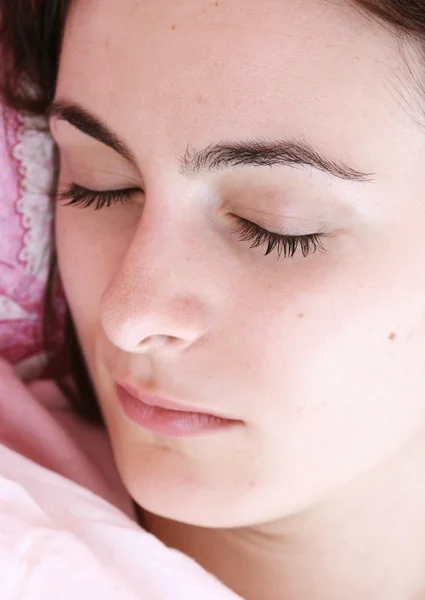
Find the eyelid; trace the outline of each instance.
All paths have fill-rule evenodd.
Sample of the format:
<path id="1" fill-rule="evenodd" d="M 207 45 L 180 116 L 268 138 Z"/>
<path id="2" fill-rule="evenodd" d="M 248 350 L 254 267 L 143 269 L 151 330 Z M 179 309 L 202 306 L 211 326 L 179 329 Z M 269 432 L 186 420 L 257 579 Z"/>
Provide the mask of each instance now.
<path id="1" fill-rule="evenodd" d="M 66 141 L 58 144 L 60 165 L 60 179 L 69 182 L 78 181 L 82 186 L 89 190 L 95 189 L 99 190 L 104 189 L 131 187 L 137 187 L 144 188 L 144 181 L 140 171 L 108 147 L 94 148 L 87 144 Z"/>
<path id="2" fill-rule="evenodd" d="M 227 213 L 232 217 L 252 223 L 274 235 L 285 235 L 288 237 L 302 237 L 308 235 L 325 235 L 325 232 L 329 229 L 326 225 L 323 218 L 318 224 L 315 219 L 309 218 L 284 216 L 263 211 L 249 210 L 242 210 L 237 216 L 234 212 Z M 264 214 L 268 215 L 268 219 L 264 219 L 258 216 Z M 248 212 L 253 214 L 247 216 Z"/>
<path id="3" fill-rule="evenodd" d="M 324 233 L 329 230 L 329 226 L 325 217 L 317 215 L 309 215 L 305 217 L 300 214 L 294 214 L 295 211 L 291 211 L 293 214 L 289 214 L 289 212 L 285 207 L 284 214 L 279 211 L 274 212 L 251 208 L 241 207 L 238 211 L 238 216 L 255 223 L 268 231 L 278 234 L 284 232 L 288 235 L 297 236 L 305 235 L 309 233 L 313 234 Z M 234 215 L 233 210 L 229 213 Z"/>
<path id="4" fill-rule="evenodd" d="M 60 154 L 60 184 L 63 186 L 69 184 L 69 182 L 78 182 L 79 186 L 90 191 L 107 191 L 112 189 L 135 188 L 144 188 L 144 183 L 139 173 L 132 172 L 125 167 L 114 162 L 92 159 L 92 156 L 87 157 L 83 151 L 78 155 L 68 156 L 68 154 Z"/>

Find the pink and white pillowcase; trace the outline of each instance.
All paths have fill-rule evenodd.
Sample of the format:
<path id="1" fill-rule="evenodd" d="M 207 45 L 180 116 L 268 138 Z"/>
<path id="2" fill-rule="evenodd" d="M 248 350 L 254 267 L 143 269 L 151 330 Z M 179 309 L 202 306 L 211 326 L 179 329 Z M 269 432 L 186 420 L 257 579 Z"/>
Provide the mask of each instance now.
<path id="1" fill-rule="evenodd" d="M 45 363 L 40 336 L 40 326 L 42 318 L 43 296 L 48 273 L 51 218 L 48 193 L 51 185 L 53 173 L 53 143 L 43 119 L 6 111 L 0 106 L 0 356 L 15 365 L 23 378 L 30 379 L 40 373 Z"/>

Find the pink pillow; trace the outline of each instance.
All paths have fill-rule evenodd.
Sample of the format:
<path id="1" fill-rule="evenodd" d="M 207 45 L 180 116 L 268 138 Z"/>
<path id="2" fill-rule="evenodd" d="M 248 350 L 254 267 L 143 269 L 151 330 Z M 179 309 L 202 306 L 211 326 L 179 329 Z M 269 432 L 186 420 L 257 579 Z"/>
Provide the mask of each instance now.
<path id="1" fill-rule="evenodd" d="M 25 378 L 30 378 L 39 372 L 45 361 L 41 348 L 40 331 L 43 295 L 48 271 L 51 215 L 49 209 L 48 191 L 52 180 L 53 143 L 44 120 L 7 111 L 7 124 L 5 110 L 0 105 L 0 356 L 15 364 Z"/>

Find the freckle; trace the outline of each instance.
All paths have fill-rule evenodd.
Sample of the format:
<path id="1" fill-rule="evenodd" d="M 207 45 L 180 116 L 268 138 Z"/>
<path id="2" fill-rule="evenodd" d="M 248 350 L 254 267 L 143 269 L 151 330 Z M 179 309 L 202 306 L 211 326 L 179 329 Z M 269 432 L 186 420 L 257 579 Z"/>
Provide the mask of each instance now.
<path id="1" fill-rule="evenodd" d="M 297 317 L 300 319 L 304 318 L 304 313 L 299 313 L 298 312 Z"/>
<path id="2" fill-rule="evenodd" d="M 173 31 L 176 30 L 176 26 L 174 23 L 171 28 Z"/>
<path id="3" fill-rule="evenodd" d="M 394 341 L 396 338 L 396 333 L 392 332 L 391 332 L 388 337 L 389 340 Z"/>

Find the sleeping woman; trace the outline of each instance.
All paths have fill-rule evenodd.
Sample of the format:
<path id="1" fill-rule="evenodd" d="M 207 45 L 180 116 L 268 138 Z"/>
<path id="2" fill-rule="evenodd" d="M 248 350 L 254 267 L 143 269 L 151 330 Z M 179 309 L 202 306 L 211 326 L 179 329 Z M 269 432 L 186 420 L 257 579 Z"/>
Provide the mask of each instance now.
<path id="1" fill-rule="evenodd" d="M 424 0 L 78 0 L 2 0 L 2 95 L 7 105 L 47 117 L 57 151 L 57 179 L 52 195 L 55 252 L 51 266 L 50 289 L 60 281 L 67 301 L 66 345 L 70 362 L 69 402 L 79 416 L 106 429 L 121 482 L 137 507 L 140 524 L 162 542 L 192 558 L 234 592 L 249 600 L 425 600 L 425 591 L 425 35 Z"/>

